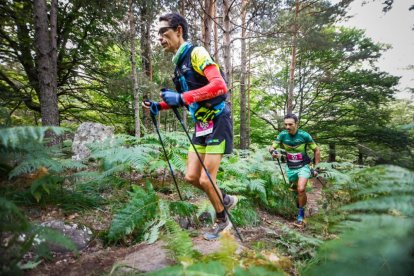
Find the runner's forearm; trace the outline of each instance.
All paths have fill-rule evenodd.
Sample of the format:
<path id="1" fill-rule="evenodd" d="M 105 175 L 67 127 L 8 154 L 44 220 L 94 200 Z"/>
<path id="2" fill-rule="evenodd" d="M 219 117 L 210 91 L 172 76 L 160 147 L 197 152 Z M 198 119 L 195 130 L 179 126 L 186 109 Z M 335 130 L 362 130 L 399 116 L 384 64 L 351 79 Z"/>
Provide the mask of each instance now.
<path id="1" fill-rule="evenodd" d="M 214 65 L 209 65 L 203 71 L 205 75 L 209 82 L 208 84 L 200 88 L 186 92 L 182 94 L 184 100 L 187 105 L 192 104 L 190 103 L 198 102 L 216 97 L 226 93 L 227 89 L 226 84 L 220 73 L 219 69 Z"/>

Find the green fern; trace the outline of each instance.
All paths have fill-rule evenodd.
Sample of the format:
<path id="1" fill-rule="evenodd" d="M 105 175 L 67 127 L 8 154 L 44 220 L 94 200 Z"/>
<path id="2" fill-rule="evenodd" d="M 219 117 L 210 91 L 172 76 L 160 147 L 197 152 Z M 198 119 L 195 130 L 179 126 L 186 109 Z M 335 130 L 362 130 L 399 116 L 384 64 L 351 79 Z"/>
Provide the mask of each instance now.
<path id="1" fill-rule="evenodd" d="M 209 200 L 205 200 L 201 202 L 200 202 L 198 206 L 197 213 L 196 212 L 197 217 L 199 217 L 205 212 L 209 213 L 210 215 L 211 221 L 210 221 L 212 224 L 215 217 L 216 213 L 214 208 Z"/>
<path id="2" fill-rule="evenodd" d="M 58 146 L 52 147 L 45 147 L 44 144 L 45 143 L 44 138 L 46 131 L 52 131 L 59 135 L 66 131 L 66 129 L 54 127 L 28 127 L 22 127 L 4 128 L 0 130 L 0 164 L 12 164 L 13 170 L 9 173 L 9 177 L 14 177 L 19 175 L 33 172 L 42 167 L 46 167 L 51 173 L 59 173 L 66 169 L 76 169 L 84 167 L 81 163 L 73 161 L 62 161 L 62 155 L 61 150 Z"/>
<path id="3" fill-rule="evenodd" d="M 76 248 L 73 242 L 61 234 L 49 229 L 31 224 L 14 203 L 0 196 L 0 241 L 1 239 L 0 248 L 2 254 L 0 254 L 0 265 L 2 273 L 11 275 L 21 274 L 22 260 L 24 256 L 29 250 L 33 250 L 37 254 L 37 258 L 50 256 L 49 245 L 52 244 L 57 244 L 70 250 L 76 251 Z"/>
<path id="4" fill-rule="evenodd" d="M 239 201 L 236 209 L 232 210 L 231 215 L 234 223 L 238 226 L 244 227 L 245 226 L 258 226 L 261 222 L 261 220 L 251 202 L 244 197 L 243 196 L 239 196 Z"/>
<path id="5" fill-rule="evenodd" d="M 412 256 L 414 245 L 412 237 L 414 233 L 413 186 L 414 173 L 405 169 L 393 166 L 379 166 L 372 168 L 368 168 L 351 173 L 354 181 L 358 184 L 359 191 L 350 193 L 350 204 L 336 210 L 350 213 L 342 223 L 337 227 L 342 234 L 339 239 L 326 242 L 320 249 L 315 261 L 303 270 L 306 275 L 315 275 L 335 273 L 335 275 L 345 275 L 357 271 L 364 271 L 364 275 L 404 275 L 410 272 L 409 267 L 413 267 L 414 263 Z"/>
<path id="6" fill-rule="evenodd" d="M 111 242 L 115 242 L 120 240 L 126 236 L 131 234 L 134 232 L 139 236 L 143 236 L 142 230 L 146 222 L 154 219 L 157 210 L 158 202 L 158 198 L 151 184 L 147 183 L 145 190 L 137 186 L 133 186 L 133 191 L 129 193 L 132 199 L 127 204 L 120 212 L 116 214 L 112 222 L 109 230 L 108 237 Z"/>
<path id="7" fill-rule="evenodd" d="M 263 149 L 255 149 L 253 146 L 253 150 L 247 151 L 242 151 L 240 156 L 235 155 L 224 158 L 217 177 L 219 186 L 229 194 L 238 194 L 244 196 L 254 204 L 258 204 L 265 209 L 283 216 L 290 217 L 294 215 L 292 207 L 295 207 L 295 199 L 289 189 L 290 187 L 286 184 L 280 168 L 276 162 L 272 160 L 267 150 Z"/>
<path id="8" fill-rule="evenodd" d="M 36 200 L 38 202 L 39 202 L 41 198 L 43 193 L 46 193 L 50 195 L 50 192 L 55 189 L 56 186 L 63 181 L 63 178 L 56 176 L 50 175 L 46 175 L 41 178 L 35 180 L 32 184 L 30 189 L 32 194 Z"/>
<path id="9" fill-rule="evenodd" d="M 188 202 L 184 201 L 172 201 L 174 202 L 169 202 L 169 208 L 171 212 L 171 214 L 176 215 L 178 215 L 182 217 L 190 217 L 195 214 L 197 210 L 197 206 Z"/>
<path id="10" fill-rule="evenodd" d="M 15 150 L 20 148 L 28 141 L 35 141 L 38 143 L 42 143 L 44 140 L 45 134 L 47 131 L 51 131 L 58 135 L 62 135 L 67 129 L 59 127 L 54 127 L 48 126 L 44 127 L 32 126 L 21 126 L 23 127 L 0 128 L 0 142 L 2 147 L 9 149 Z"/>
<path id="11" fill-rule="evenodd" d="M 53 187 L 48 194 L 47 192 L 42 193 L 39 201 L 37 201 L 30 190 L 18 191 L 3 191 L 5 196 L 9 198 L 16 204 L 23 206 L 42 206 L 53 205 L 57 206 L 62 209 L 64 213 L 68 213 L 84 211 L 89 209 L 96 208 L 107 203 L 108 202 L 99 195 L 77 191 L 63 189 L 60 187 Z"/>
<path id="12" fill-rule="evenodd" d="M 166 243 L 166 247 L 170 253 L 169 255 L 173 257 L 177 261 L 187 264 L 191 264 L 195 258 L 199 257 L 201 254 L 193 249 L 193 244 L 188 232 L 181 229 L 179 225 L 173 220 L 167 220 L 165 224 L 166 231 L 164 236 L 164 240 Z"/>

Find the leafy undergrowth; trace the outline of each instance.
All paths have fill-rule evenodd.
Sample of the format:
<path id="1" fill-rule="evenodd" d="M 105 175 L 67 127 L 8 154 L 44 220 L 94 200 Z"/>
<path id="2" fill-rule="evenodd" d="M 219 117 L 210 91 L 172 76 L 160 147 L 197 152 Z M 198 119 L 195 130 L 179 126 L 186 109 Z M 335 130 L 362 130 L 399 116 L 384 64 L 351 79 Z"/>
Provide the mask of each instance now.
<path id="1" fill-rule="evenodd" d="M 202 192 L 182 183 L 187 145 L 181 133 L 164 134 L 168 157 L 177 176 L 183 201 L 179 200 L 175 187 L 168 173 L 166 161 L 161 153 L 156 137 L 149 135 L 142 139 L 126 136 L 118 136 L 101 144 L 90 145 L 91 159 L 82 161 L 73 161 L 64 152 L 71 152 L 66 148 L 45 148 L 44 132 L 50 130 L 60 133 L 62 129 L 48 128 L 16 128 L 0 133 L 1 168 L 7 175 L 0 185 L 1 247 L 1 270 L 6 273 L 17 273 L 29 268 L 33 274 L 74 273 L 83 274 L 104 273 L 124 273 L 123 267 L 113 264 L 133 250 L 138 251 L 146 244 L 164 242 L 174 264 L 152 273 L 159 275 L 198 275 L 202 272 L 214 275 L 321 274 L 347 274 L 363 270 L 365 275 L 391 274 L 400 275 L 413 265 L 413 211 L 414 177 L 412 172 L 399 167 L 385 166 L 358 168 L 348 163 L 320 163 L 325 186 L 316 207 L 318 213 L 309 218 L 306 229 L 296 229 L 291 224 L 296 212 L 295 197 L 276 164 L 263 149 L 253 149 L 247 152 L 237 151 L 223 160 L 216 180 L 227 193 L 237 195 L 241 200 L 232 214 L 233 221 L 245 239 L 242 249 L 235 237 L 223 237 L 221 249 L 209 254 L 201 254 L 196 250 L 192 240 L 211 224 L 214 211 Z M 48 240 L 59 243 L 74 251 L 73 245 L 63 237 L 37 226 L 40 222 L 50 218 L 56 218 L 85 225 L 92 229 L 95 237 L 88 248 L 77 255 L 73 253 L 55 257 L 41 243 Z M 135 274 L 144 272 L 133 270 L 127 273 Z"/>

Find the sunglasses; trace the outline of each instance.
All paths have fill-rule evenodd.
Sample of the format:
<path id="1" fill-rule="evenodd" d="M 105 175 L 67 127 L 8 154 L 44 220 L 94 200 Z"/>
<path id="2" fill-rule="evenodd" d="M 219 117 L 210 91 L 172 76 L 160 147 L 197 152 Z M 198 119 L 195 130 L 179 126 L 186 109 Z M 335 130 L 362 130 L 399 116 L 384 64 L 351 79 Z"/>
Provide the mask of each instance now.
<path id="1" fill-rule="evenodd" d="M 158 34 L 158 35 L 162 36 L 163 35 L 170 29 L 176 30 L 175 29 L 177 28 L 175 27 L 163 27 L 159 29 Z"/>

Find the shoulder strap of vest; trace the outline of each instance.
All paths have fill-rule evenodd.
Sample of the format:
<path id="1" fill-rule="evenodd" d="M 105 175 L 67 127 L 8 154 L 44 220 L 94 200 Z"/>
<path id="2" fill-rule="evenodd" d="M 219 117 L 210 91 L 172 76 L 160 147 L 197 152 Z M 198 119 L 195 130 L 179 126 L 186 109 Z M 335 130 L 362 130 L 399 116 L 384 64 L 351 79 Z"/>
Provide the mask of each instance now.
<path id="1" fill-rule="evenodd" d="M 187 57 L 189 56 L 191 60 L 191 56 L 193 49 L 194 51 L 195 46 L 193 44 L 188 51 L 184 54 L 186 55 L 181 56 L 178 62 L 177 61 L 176 69 L 180 70 L 179 69 L 180 65 L 182 65 L 182 64 Z"/>

